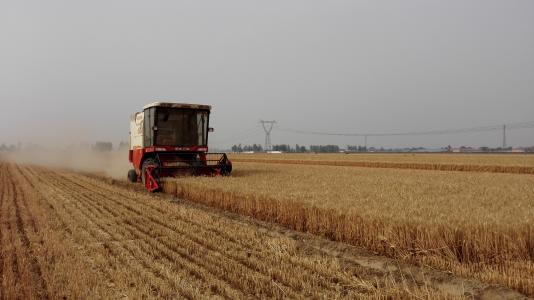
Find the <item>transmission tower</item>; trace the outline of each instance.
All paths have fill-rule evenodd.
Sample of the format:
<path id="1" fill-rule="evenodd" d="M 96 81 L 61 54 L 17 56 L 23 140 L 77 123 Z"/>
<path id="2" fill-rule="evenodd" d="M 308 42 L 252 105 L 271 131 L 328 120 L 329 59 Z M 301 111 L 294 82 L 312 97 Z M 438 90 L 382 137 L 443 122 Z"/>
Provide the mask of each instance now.
<path id="1" fill-rule="evenodd" d="M 267 121 L 261 120 L 260 122 L 265 132 L 265 151 L 270 151 L 272 150 L 271 137 L 271 133 L 274 126 L 275 123 L 276 125 L 276 121 Z"/>

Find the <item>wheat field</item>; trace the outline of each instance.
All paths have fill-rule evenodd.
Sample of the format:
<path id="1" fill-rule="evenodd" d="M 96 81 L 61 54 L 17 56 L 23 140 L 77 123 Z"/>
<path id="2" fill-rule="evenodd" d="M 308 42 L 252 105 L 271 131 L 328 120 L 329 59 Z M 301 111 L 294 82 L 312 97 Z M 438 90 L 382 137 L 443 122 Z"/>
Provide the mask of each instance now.
<path id="1" fill-rule="evenodd" d="M 272 159 L 327 161 L 350 161 L 373 162 L 392 162 L 415 163 L 440 164 L 471 165 L 488 165 L 511 166 L 534 167 L 534 154 L 492 154 L 448 153 L 357 153 L 346 154 L 342 153 L 316 153 L 318 154 L 308 153 L 303 154 L 299 153 L 267 154 L 256 153 L 254 154 L 231 154 L 229 158 L 236 159 L 263 159 L 274 160 Z"/>
<path id="2" fill-rule="evenodd" d="M 532 200 L 534 177 L 530 175 L 409 170 L 284 164 L 237 163 L 232 177 L 191 177 L 166 179 L 164 189 L 169 195 L 147 193 L 141 186 L 91 173 L 79 173 L 68 170 L 0 162 L 0 299 L 165 298 L 203 299 L 207 298 L 230 299 L 272 298 L 277 299 L 449 299 L 454 298 L 525 299 L 519 292 L 532 296 L 534 272 L 533 259 L 534 240 Z"/>
<path id="3" fill-rule="evenodd" d="M 319 234 L 328 238 L 364 247 L 381 254 L 422 265 L 426 265 L 462 276 L 476 278 L 485 282 L 501 284 L 534 296 L 534 176 L 521 174 L 506 174 L 362 168 L 283 164 L 253 163 L 235 163 L 232 177 L 225 178 L 215 177 L 170 179 L 166 181 L 165 191 L 188 199 L 284 225 L 297 230 Z"/>
<path id="4" fill-rule="evenodd" d="M 341 154 L 336 154 L 232 154 L 231 159 L 235 162 L 246 162 L 269 163 L 285 164 L 318 165 L 356 167 L 383 168 L 450 171 L 480 172 L 523 174 L 529 174 L 534 175 L 534 155 L 522 154 L 497 155 L 495 154 L 386 154 L 382 153 L 368 154 Z"/>
<path id="5" fill-rule="evenodd" d="M 446 299 L 480 297 L 488 292 L 488 287 L 463 280 L 454 282 L 447 277 L 439 275 L 432 280 L 431 270 L 420 274 L 405 270 L 397 264 L 366 256 L 356 256 L 357 251 L 319 238 L 277 228 L 182 202 L 170 201 L 170 197 L 149 194 L 69 171 L 0 163 L 0 299 L 304 299 L 407 299 L 411 298 Z M 368 267 L 377 264 L 391 265 L 386 268 Z M 502 295 L 501 289 L 495 288 L 492 295 Z M 439 288 L 444 280 L 452 283 Z M 509 291 L 509 299 L 518 296 Z M 450 286 L 456 285 L 452 294 Z"/>

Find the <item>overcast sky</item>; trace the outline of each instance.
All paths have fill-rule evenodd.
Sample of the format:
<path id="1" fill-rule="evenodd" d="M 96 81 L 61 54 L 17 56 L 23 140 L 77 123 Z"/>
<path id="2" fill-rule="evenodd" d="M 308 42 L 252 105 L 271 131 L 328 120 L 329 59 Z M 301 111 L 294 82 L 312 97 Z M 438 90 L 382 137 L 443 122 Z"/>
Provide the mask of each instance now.
<path id="1" fill-rule="evenodd" d="M 403 132 L 481 126 L 534 120 L 534 0 L 493 0 L 313 1 L 308 0 L 296 1 L 131 1 L 20 1 L 0 0 L 0 142 L 74 142 L 99 140 L 128 141 L 128 116 L 153 100 L 166 100 L 213 105 L 212 125 L 217 130 L 211 137 L 212 147 L 227 147 L 234 143 L 264 143 L 259 123 L 259 119 L 275 119 L 282 128 L 337 132 Z M 501 142 L 501 133 L 494 132 L 445 136 L 391 137 L 371 138 L 370 146 L 456 146 L 464 144 L 498 146 Z M 274 130 L 272 143 L 327 144 L 363 144 L 362 138 L 308 136 L 286 133 Z M 509 132 L 508 140 L 511 145 L 534 145 L 534 128 Z"/>

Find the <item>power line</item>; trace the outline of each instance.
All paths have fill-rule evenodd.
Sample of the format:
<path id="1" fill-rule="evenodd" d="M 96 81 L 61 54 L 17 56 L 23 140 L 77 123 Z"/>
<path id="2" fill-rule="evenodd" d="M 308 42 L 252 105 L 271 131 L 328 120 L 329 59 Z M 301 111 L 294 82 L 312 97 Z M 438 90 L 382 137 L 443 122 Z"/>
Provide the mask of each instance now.
<path id="1" fill-rule="evenodd" d="M 500 125 L 484 126 L 463 128 L 440 130 L 423 131 L 405 132 L 376 133 L 338 133 L 334 132 L 312 131 L 303 130 L 288 128 L 281 128 L 275 127 L 276 130 L 300 134 L 311 135 L 336 136 L 365 137 L 376 137 L 399 136 L 411 136 L 434 135 L 457 134 L 462 133 L 483 132 L 503 130 L 503 124 Z M 520 122 L 505 124 L 504 131 L 509 130 L 527 128 L 534 128 L 534 121 L 527 122 Z"/>
<path id="2" fill-rule="evenodd" d="M 366 145 L 368 137 L 408 136 L 439 135 L 479 132 L 502 131 L 502 142 L 503 148 L 506 148 L 507 142 L 507 131 L 526 128 L 534 128 L 534 121 L 509 123 L 502 125 L 485 126 L 462 128 L 441 130 L 406 132 L 374 133 L 341 133 L 335 132 L 313 131 L 302 130 L 289 128 L 282 128 L 275 126 L 278 122 L 274 121 L 264 121 L 260 121 L 261 127 L 255 127 L 245 130 L 240 133 L 232 135 L 228 137 L 219 139 L 219 138 L 215 136 L 210 140 L 218 144 L 229 142 L 234 142 L 239 140 L 251 138 L 259 135 L 262 127 L 265 134 L 265 149 L 269 151 L 272 147 L 271 136 L 272 131 L 275 130 L 306 135 L 337 136 L 359 137 L 363 137 Z"/>

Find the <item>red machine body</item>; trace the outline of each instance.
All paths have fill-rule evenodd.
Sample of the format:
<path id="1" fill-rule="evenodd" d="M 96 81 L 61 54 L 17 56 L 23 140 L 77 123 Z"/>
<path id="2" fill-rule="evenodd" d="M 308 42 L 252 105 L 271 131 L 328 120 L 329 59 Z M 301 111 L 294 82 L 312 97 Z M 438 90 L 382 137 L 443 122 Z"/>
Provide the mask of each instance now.
<path id="1" fill-rule="evenodd" d="M 129 180 L 133 182 L 142 181 L 148 191 L 153 192 L 158 191 L 161 187 L 161 177 L 174 177 L 183 175 L 228 176 L 232 170 L 232 165 L 225 153 L 208 153 L 208 132 L 214 131 L 209 127 L 209 118 L 211 107 L 206 105 L 155 102 L 144 107 L 143 112 L 137 113 L 132 116 L 130 124 L 130 141 L 129 160 L 132 164 L 134 169 L 130 170 L 128 174 Z"/>

